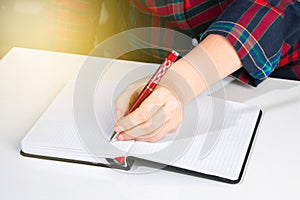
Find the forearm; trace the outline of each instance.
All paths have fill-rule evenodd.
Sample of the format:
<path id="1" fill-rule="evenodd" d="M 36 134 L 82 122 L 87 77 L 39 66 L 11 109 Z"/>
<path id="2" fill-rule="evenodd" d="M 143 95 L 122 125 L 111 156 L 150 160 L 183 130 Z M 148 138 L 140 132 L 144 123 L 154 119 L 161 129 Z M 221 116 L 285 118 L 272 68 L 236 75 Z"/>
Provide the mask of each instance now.
<path id="1" fill-rule="evenodd" d="M 201 47 L 205 50 L 214 63 L 216 68 L 220 75 L 222 79 L 229 75 L 240 68 L 241 68 L 242 65 L 239 57 L 235 49 L 229 41 L 224 37 L 220 35 L 215 34 L 211 34 L 206 37 L 199 45 Z"/>
<path id="2" fill-rule="evenodd" d="M 219 35 L 211 34 L 206 37 L 201 43 L 185 56 L 179 60 L 172 66 L 172 70 L 179 74 L 193 92 L 194 97 L 198 95 L 205 90 L 214 83 L 224 78 L 235 71 L 241 67 L 241 63 L 239 58 L 234 48 L 225 37 Z"/>

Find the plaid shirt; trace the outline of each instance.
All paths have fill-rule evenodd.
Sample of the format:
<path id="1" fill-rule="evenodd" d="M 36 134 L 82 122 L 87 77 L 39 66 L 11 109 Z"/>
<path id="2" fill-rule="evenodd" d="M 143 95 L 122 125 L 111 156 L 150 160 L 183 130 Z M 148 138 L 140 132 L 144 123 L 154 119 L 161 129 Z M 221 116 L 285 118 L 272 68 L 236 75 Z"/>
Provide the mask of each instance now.
<path id="1" fill-rule="evenodd" d="M 206 0 L 115 0 L 107 2 L 118 4 L 116 12 L 121 19 L 114 24 L 117 26 L 123 24 L 125 29 L 141 27 L 163 27 L 177 30 L 197 39 L 202 40 L 209 34 L 219 34 L 224 36 L 229 40 L 236 50 L 241 60 L 243 67 L 232 74 L 241 81 L 251 85 L 256 86 L 269 76 L 300 80 L 300 0 Z M 71 24 L 64 20 L 58 28 L 62 28 L 65 32 L 55 35 L 62 40 L 69 40 L 74 33 L 85 36 L 79 42 L 92 43 L 86 39 L 95 33 L 94 27 L 97 22 L 97 16 L 99 16 L 99 6 L 102 0 L 47 0 L 52 3 L 50 9 L 54 9 L 56 18 L 51 17 L 51 20 L 73 19 Z M 74 11 L 80 11 L 80 17 L 73 16 Z M 59 13 L 55 10 L 57 8 L 61 9 Z M 131 6 L 126 10 L 130 2 Z M 50 32 L 54 29 L 50 27 Z M 63 33 L 66 37 L 61 37 Z M 123 12 L 123 16 L 119 15 Z M 125 23 L 121 23 L 123 19 Z"/>
<path id="2" fill-rule="evenodd" d="M 42 19 L 46 25 L 42 29 L 42 36 L 44 39 L 44 48 L 51 50 L 75 53 L 83 54 L 87 54 L 93 49 L 94 45 L 95 35 L 100 14 L 101 10 L 101 4 L 103 0 L 45 0 L 43 12 Z"/>
<path id="3" fill-rule="evenodd" d="M 132 6 L 129 26 L 133 27 L 148 26 L 156 27 L 159 26 L 178 30 L 194 38 L 200 38 L 201 41 L 209 34 L 219 34 L 224 36 L 229 40 L 236 50 L 241 60 L 243 67 L 231 75 L 242 81 L 251 85 L 256 86 L 269 76 L 289 79 L 300 80 L 300 1 L 285 0 L 281 1 L 277 0 L 247 0 L 212 0 L 208 1 L 200 0 L 167 0 L 163 1 L 159 0 L 131 0 Z"/>

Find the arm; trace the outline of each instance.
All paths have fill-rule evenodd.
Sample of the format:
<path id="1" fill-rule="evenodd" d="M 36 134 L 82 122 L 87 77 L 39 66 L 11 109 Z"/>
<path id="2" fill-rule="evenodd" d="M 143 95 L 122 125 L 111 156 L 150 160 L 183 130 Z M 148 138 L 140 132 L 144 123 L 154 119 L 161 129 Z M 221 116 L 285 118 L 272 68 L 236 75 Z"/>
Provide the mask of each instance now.
<path id="1" fill-rule="evenodd" d="M 299 28 L 300 20 L 300 2 L 295 0 L 269 1 L 271 0 L 234 0 L 224 11 L 213 24 L 212 23 L 202 36 L 204 38 L 210 34 L 217 34 L 226 37 L 236 50 L 241 61 L 243 67 L 232 74 L 236 78 L 245 83 L 256 86 L 268 77 L 269 77 L 274 70 L 283 65 L 280 60 L 285 53 L 292 50 L 289 46 L 292 46 L 300 40 Z M 300 56 L 293 55 L 296 57 Z"/>
<path id="2" fill-rule="evenodd" d="M 120 95 L 116 101 L 117 124 L 114 131 L 121 132 L 117 138 L 119 140 L 125 140 L 134 139 L 140 141 L 155 142 L 160 139 L 166 134 L 178 128 L 182 119 L 182 107 L 184 103 L 170 88 L 174 88 L 170 85 L 173 82 L 178 81 L 171 76 L 171 82 L 166 82 L 166 85 L 159 87 L 132 113 L 122 118 L 128 108 L 130 100 L 134 93 L 138 93 L 138 88 L 140 88 L 144 85 L 143 81 L 137 82 L 129 87 Z M 225 37 L 212 34 L 207 37 L 186 56 L 174 63 L 171 69 L 178 74 L 180 74 L 182 84 L 185 84 L 192 90 L 193 98 L 199 94 L 216 81 L 220 80 L 241 67 L 241 64 L 238 56 L 235 50 Z M 194 59 L 198 60 L 200 56 L 203 57 L 203 53 L 202 48 L 206 53 L 207 59 L 211 59 L 214 65 L 216 75 L 213 76 L 211 81 L 209 76 L 204 78 L 201 74 L 207 66 L 201 64 L 201 60 L 199 60 L 200 65 L 196 66 L 189 61 Z"/>
<path id="3" fill-rule="evenodd" d="M 202 36 L 203 41 L 182 59 L 176 62 L 172 68 L 181 78 L 180 82 L 192 90 L 191 95 L 188 100 L 196 96 L 212 84 L 230 74 L 236 77 L 242 81 L 251 85 L 256 86 L 269 76 L 278 66 L 282 52 L 288 51 L 283 47 L 284 42 L 291 40 L 299 40 L 298 27 L 292 24 L 299 24 L 299 2 L 289 0 L 279 1 L 253 0 L 251 1 L 237 0 L 232 3 L 212 25 L 208 29 Z M 128 116 L 120 118 L 125 112 L 131 96 L 135 88 L 134 86 L 126 90 L 118 99 L 116 103 L 117 113 L 118 113 L 116 131 L 121 131 L 119 140 L 133 139 L 154 142 L 160 139 L 167 133 L 177 128 L 181 122 L 182 116 L 182 107 L 185 101 L 181 92 L 170 90 L 172 81 L 171 80 L 151 94 L 147 100 L 134 112 Z M 212 65 L 215 73 L 206 73 Z M 210 59 L 213 64 L 208 67 L 203 63 L 209 62 Z M 203 57 L 203 51 L 208 55 Z"/>

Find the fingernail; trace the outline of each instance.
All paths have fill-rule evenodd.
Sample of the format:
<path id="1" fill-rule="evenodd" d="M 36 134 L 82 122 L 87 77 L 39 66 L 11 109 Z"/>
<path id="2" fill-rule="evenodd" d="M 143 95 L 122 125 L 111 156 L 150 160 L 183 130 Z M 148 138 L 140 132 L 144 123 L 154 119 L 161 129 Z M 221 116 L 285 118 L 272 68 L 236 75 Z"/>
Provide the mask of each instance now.
<path id="1" fill-rule="evenodd" d="M 115 138 L 119 141 L 124 141 L 125 139 L 123 135 L 121 134 L 117 135 L 117 138 Z"/>
<path id="2" fill-rule="evenodd" d="M 117 133 L 122 132 L 123 128 L 122 130 L 122 127 L 118 126 L 115 126 L 114 129 L 114 131 L 119 132 Z"/>

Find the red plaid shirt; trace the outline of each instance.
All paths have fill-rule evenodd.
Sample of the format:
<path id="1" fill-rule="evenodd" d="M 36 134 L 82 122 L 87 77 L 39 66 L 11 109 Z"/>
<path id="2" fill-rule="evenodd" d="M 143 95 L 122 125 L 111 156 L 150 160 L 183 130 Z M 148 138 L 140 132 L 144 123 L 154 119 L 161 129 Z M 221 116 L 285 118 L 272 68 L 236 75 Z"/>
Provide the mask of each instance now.
<path id="1" fill-rule="evenodd" d="M 207 1 L 203 0 L 167 0 L 163 1 L 157 0 L 131 0 L 133 6 L 130 18 L 130 23 L 131 27 L 146 26 L 159 26 L 179 30 L 190 36 L 201 40 L 211 33 L 223 35 L 227 38 L 235 48 L 243 64 L 243 68 L 231 74 L 243 82 L 256 86 L 269 76 L 300 80 L 300 2 L 295 0 L 247 0 L 211 0 Z"/>
<path id="2" fill-rule="evenodd" d="M 45 0 L 45 4 L 43 12 L 44 14 L 44 21 L 46 25 L 43 30 L 44 47 L 51 50 L 75 53 L 83 54 L 87 54 L 93 49 L 94 45 L 95 35 L 100 14 L 101 8 L 101 4 L 103 0 Z"/>
<path id="3" fill-rule="evenodd" d="M 225 36 L 229 40 L 236 50 L 244 67 L 232 74 L 243 82 L 256 86 L 269 76 L 300 80 L 300 0 L 206 0 L 114 0 L 118 5 L 114 14 L 119 16 L 120 21 L 116 21 L 115 25 L 119 26 L 124 19 L 126 29 L 141 27 L 163 27 L 177 30 L 197 39 L 202 40 L 209 34 L 219 34 Z M 73 22 L 67 24 L 65 19 L 60 27 L 65 31 L 58 35 L 52 34 L 61 40 L 61 42 L 72 42 L 70 38 L 75 33 L 83 35 L 82 39 L 77 43 L 92 43 L 91 33 L 95 33 L 94 27 L 97 22 L 97 17 L 102 0 L 47 0 L 52 2 L 51 9 L 57 12 L 51 21 L 59 20 L 58 15 Z M 73 12 L 79 12 L 79 17 L 73 16 Z M 59 13 L 55 10 L 60 7 Z M 63 33 L 66 37 L 62 37 Z"/>

